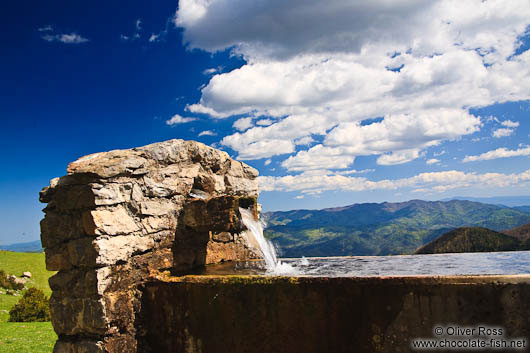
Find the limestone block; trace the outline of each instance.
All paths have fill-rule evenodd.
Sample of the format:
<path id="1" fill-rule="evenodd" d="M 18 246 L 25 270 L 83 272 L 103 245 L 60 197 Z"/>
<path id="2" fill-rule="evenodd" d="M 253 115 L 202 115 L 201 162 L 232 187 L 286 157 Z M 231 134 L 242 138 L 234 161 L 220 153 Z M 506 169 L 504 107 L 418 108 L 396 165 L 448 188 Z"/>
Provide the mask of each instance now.
<path id="1" fill-rule="evenodd" d="M 196 199 L 185 204 L 181 217 L 181 221 L 183 225 L 197 231 L 228 231 L 237 232 L 243 229 L 238 215 L 239 202 L 237 198 L 229 197 L 219 197 L 206 200 Z"/>
<path id="2" fill-rule="evenodd" d="M 81 217 L 80 212 L 72 212 L 68 214 L 63 214 L 51 211 L 48 211 L 40 223 L 41 229 L 41 238 L 42 246 L 46 248 L 55 247 L 69 240 L 81 237 L 85 234 Z"/>
<path id="3" fill-rule="evenodd" d="M 193 179 L 198 175 L 201 168 L 200 164 L 183 165 L 173 164 L 166 167 L 158 169 L 156 172 L 156 174 L 164 178 L 186 178 Z"/>
<path id="4" fill-rule="evenodd" d="M 224 195 L 226 188 L 225 184 L 224 177 L 219 175 L 213 174 L 209 174 L 201 173 L 194 179 L 194 183 L 193 188 L 203 191 L 207 194 L 211 196 L 215 196 Z"/>
<path id="5" fill-rule="evenodd" d="M 219 196 L 225 194 L 226 190 L 225 180 L 223 176 L 217 175 L 215 174 L 211 177 L 213 177 L 214 185 L 214 189 L 215 193 Z"/>
<path id="6" fill-rule="evenodd" d="M 58 186 L 54 189 L 53 204 L 54 208 L 60 211 L 67 211 L 75 209 L 89 208 L 95 206 L 95 197 L 90 186 L 86 184 L 84 185 Z"/>
<path id="7" fill-rule="evenodd" d="M 234 162 L 226 152 L 220 151 L 200 143 L 192 141 L 175 140 L 172 140 L 140 147 L 133 150 L 144 152 L 148 156 L 161 164 L 166 165 L 174 164 L 187 165 L 195 164 L 200 166 L 203 171 L 220 175 L 226 174 L 230 169 L 230 164 Z M 240 163 L 240 172 L 237 176 L 247 175 L 249 177 L 256 177 L 257 173 L 254 168 L 249 169 L 243 168 Z M 191 174 L 190 177 L 196 176 Z"/>
<path id="8" fill-rule="evenodd" d="M 169 197 L 175 195 L 188 195 L 193 185 L 193 179 L 189 178 L 160 178 L 157 180 L 152 177 L 145 176 L 143 179 L 145 186 L 145 194 L 150 197 Z"/>
<path id="9" fill-rule="evenodd" d="M 173 140 L 166 141 L 152 144 L 136 148 L 133 150 L 140 151 L 146 153 L 149 157 L 157 161 L 165 164 L 182 163 L 189 162 L 190 160 L 189 153 L 186 147 L 185 141 L 173 139 Z"/>
<path id="10" fill-rule="evenodd" d="M 230 166 L 226 173 L 227 175 L 239 178 L 244 178 L 252 180 L 256 178 L 259 174 L 257 170 L 245 164 L 238 161 L 231 160 Z"/>
<path id="11" fill-rule="evenodd" d="M 94 203 L 96 206 L 103 205 L 112 205 L 127 202 L 131 200 L 132 188 L 132 183 L 123 184 L 111 183 L 103 185 L 103 184 L 94 183 L 90 185 L 94 196 Z"/>
<path id="12" fill-rule="evenodd" d="M 183 178 L 195 178 L 199 173 L 201 165 L 197 164 L 193 164 L 193 165 L 183 167 L 178 173 L 178 177 Z"/>
<path id="13" fill-rule="evenodd" d="M 70 176 L 68 175 L 66 176 L 54 178 L 50 180 L 50 184 L 42 189 L 39 194 L 39 200 L 44 203 L 50 202 L 54 199 L 56 189 L 60 186 L 77 185 L 82 185 L 87 183 L 91 181 L 91 178 L 75 176 Z"/>
<path id="14" fill-rule="evenodd" d="M 50 288 L 56 295 L 66 297 L 89 298 L 89 297 L 96 298 L 110 292 L 125 292 L 132 288 L 138 281 L 147 277 L 153 272 L 172 268 L 173 264 L 173 250 L 170 248 L 157 248 L 151 251 L 131 257 L 130 261 L 124 264 L 110 265 L 99 268 L 73 268 L 69 270 L 64 270 L 57 273 L 49 279 Z"/>
<path id="15" fill-rule="evenodd" d="M 81 269 L 75 268 L 68 271 L 60 271 L 49 279 L 49 285 L 53 292 L 58 293 L 62 296 L 67 297 L 97 297 L 103 295 L 109 287 L 115 281 L 116 283 L 120 281 L 120 277 L 116 275 L 121 272 L 118 269 L 109 267 L 102 267 L 104 268 L 90 269 Z M 126 284 L 118 283 L 122 287 L 130 285 L 130 281 Z"/>
<path id="16" fill-rule="evenodd" d="M 227 261 L 232 261 L 237 259 L 237 253 L 235 248 L 235 244 L 230 244 L 211 241 L 207 243 L 206 258 L 205 264 L 213 264 L 222 262 Z"/>
<path id="17" fill-rule="evenodd" d="M 149 237 L 152 238 L 155 243 L 156 248 L 152 250 L 154 250 L 165 247 L 170 247 L 173 245 L 175 238 L 176 233 L 173 227 L 169 230 L 164 230 L 144 235 Z"/>
<path id="18" fill-rule="evenodd" d="M 257 197 L 259 192 L 258 191 L 258 184 L 257 180 L 251 180 L 239 177 L 230 176 L 229 174 L 224 177 L 224 182 L 226 186 L 226 192 L 234 195 L 247 196 Z"/>
<path id="19" fill-rule="evenodd" d="M 43 203 L 48 203 L 52 201 L 53 199 L 54 190 L 53 187 L 49 186 L 46 186 L 42 188 L 42 189 L 39 193 L 39 201 Z"/>
<path id="20" fill-rule="evenodd" d="M 102 205 L 112 205 L 130 201 L 133 186 L 130 182 L 125 184 L 115 183 L 102 184 L 98 182 L 91 182 L 93 183 L 57 186 L 52 189 L 48 186 L 41 191 L 41 200 L 46 200 L 50 203 L 48 209 L 54 210 L 62 212 L 78 209 L 92 208 Z"/>
<path id="21" fill-rule="evenodd" d="M 140 175 L 148 172 L 146 171 L 151 165 L 146 158 L 144 158 L 142 153 L 132 150 L 117 150 L 103 153 L 97 153 L 85 156 L 69 164 L 67 170 L 69 175 L 88 173 L 89 174 L 94 174 L 102 178 L 108 178 L 124 174 L 135 175 Z"/>
<path id="22" fill-rule="evenodd" d="M 134 253 L 141 253 L 153 248 L 155 243 L 152 237 L 146 236 L 122 235 L 124 236 L 107 237 L 99 238 L 94 242 L 98 250 L 98 256 L 96 261 L 97 265 L 109 265 L 114 264 L 120 261 L 127 261 Z"/>
<path id="23" fill-rule="evenodd" d="M 162 231 L 167 230 L 175 230 L 176 226 L 176 222 L 174 218 L 169 216 L 162 216 L 160 217 L 149 217 L 143 218 L 141 222 L 147 233 L 153 233 Z"/>
<path id="24" fill-rule="evenodd" d="M 130 334 L 124 333 L 126 334 L 116 334 L 105 338 L 104 345 L 106 352 L 111 353 L 137 352 L 142 352 L 139 350 L 137 350 L 137 344 L 136 335 L 129 333 Z"/>
<path id="25" fill-rule="evenodd" d="M 164 199 L 159 199 L 155 200 L 150 200 L 139 203 L 140 207 L 140 212 L 142 215 L 155 216 L 159 216 L 172 214 L 176 211 L 177 207 L 175 203 L 170 200 Z"/>
<path id="26" fill-rule="evenodd" d="M 229 232 L 215 232 L 211 235 L 211 239 L 218 242 L 230 242 L 234 240 L 234 239 L 233 235 Z"/>
<path id="27" fill-rule="evenodd" d="M 101 209 L 85 212 L 82 217 L 84 230 L 89 235 L 113 235 L 128 234 L 140 230 L 139 226 L 135 222 L 133 218 L 129 215 L 123 206 L 120 205 L 110 209 Z"/>
<path id="28" fill-rule="evenodd" d="M 217 150 L 201 143 L 195 143 L 191 141 L 185 141 L 188 151 L 191 160 L 195 163 L 200 163 L 201 167 L 206 171 L 212 173 L 216 173 L 224 171 L 227 167 L 231 159 L 226 152 Z"/>
<path id="29" fill-rule="evenodd" d="M 96 340 L 82 340 L 76 341 L 58 340 L 54 346 L 53 353 L 107 353 L 104 347 L 104 342 Z"/>
<path id="30" fill-rule="evenodd" d="M 135 201 L 140 201 L 144 199 L 145 198 L 142 190 L 140 186 L 139 185 L 135 183 L 136 184 L 133 184 L 131 195 L 131 199 Z"/>
<path id="31" fill-rule="evenodd" d="M 66 245 L 62 245 L 57 247 L 51 248 L 45 248 L 45 258 L 46 268 L 48 271 L 52 271 L 67 270 L 72 268 L 70 261 L 69 263 L 68 249 Z"/>
<path id="32" fill-rule="evenodd" d="M 77 267 L 95 267 L 98 263 L 98 250 L 96 247 L 94 238 L 89 237 L 87 238 L 82 238 L 71 241 L 66 244 L 67 249 L 68 253 L 68 261 L 72 266 Z"/>
<path id="33" fill-rule="evenodd" d="M 108 319 L 104 299 L 100 298 L 83 298 L 61 297 L 53 293 L 50 299 L 50 311 L 52 319 L 52 324 L 57 334 L 70 335 L 82 334 L 103 335 L 108 331 Z"/>
<path id="34" fill-rule="evenodd" d="M 171 269 L 173 265 L 174 259 L 173 249 L 169 248 L 159 248 L 144 254 L 138 255 L 133 257 L 131 261 L 133 267 L 136 272 L 132 277 L 136 282 L 140 276 L 146 278 L 148 274 L 155 273 L 164 270 Z M 114 288 L 114 279 L 111 283 L 111 288 Z"/>
<path id="35" fill-rule="evenodd" d="M 90 268 L 95 267 L 112 265 L 122 261 L 125 261 L 135 254 L 145 252 L 153 248 L 155 244 L 155 238 L 148 235 L 144 236 L 138 235 L 121 235 L 111 237 L 105 236 L 94 238 L 82 238 L 71 241 L 59 247 L 45 249 L 46 257 L 46 265 L 48 270 L 68 270 L 74 267 Z"/>
<path id="36" fill-rule="evenodd" d="M 177 248 L 179 249 L 175 249 L 174 253 L 173 270 L 177 272 L 185 272 L 197 267 L 202 266 L 206 264 L 206 249 L 204 248 L 188 247 L 190 248 L 182 247 Z"/>

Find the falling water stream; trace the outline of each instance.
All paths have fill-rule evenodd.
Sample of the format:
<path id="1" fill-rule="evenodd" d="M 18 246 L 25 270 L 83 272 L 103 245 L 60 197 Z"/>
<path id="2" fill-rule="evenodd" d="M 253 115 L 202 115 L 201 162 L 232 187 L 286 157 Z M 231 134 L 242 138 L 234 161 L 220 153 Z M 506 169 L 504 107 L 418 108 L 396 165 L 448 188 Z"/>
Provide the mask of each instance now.
<path id="1" fill-rule="evenodd" d="M 295 274 L 297 271 L 290 264 L 284 263 L 278 259 L 275 248 L 271 241 L 267 240 L 264 236 L 263 231 L 263 225 L 259 220 L 255 220 L 253 212 L 247 209 L 239 208 L 240 213 L 242 217 L 242 223 L 249 229 L 242 234 L 246 237 L 248 243 L 261 254 L 265 264 L 265 268 L 267 272 L 275 274 Z"/>

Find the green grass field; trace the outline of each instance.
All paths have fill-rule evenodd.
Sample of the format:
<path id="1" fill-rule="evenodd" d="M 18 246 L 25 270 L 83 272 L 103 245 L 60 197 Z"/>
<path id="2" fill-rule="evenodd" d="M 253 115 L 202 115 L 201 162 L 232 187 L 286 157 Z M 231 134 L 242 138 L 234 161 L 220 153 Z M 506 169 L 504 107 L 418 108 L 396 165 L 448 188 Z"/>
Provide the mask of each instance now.
<path id="1" fill-rule="evenodd" d="M 5 353 L 11 352 L 24 353 L 47 353 L 52 352 L 53 346 L 57 337 L 50 322 L 16 323 L 7 322 L 9 316 L 8 313 L 10 309 L 21 297 L 8 295 L 4 294 L 0 294 L 0 352 Z M 18 253 L 14 252 L 0 251 L 0 269 L 4 270 L 7 274 L 13 274 L 19 276 L 25 271 L 31 272 L 32 276 L 31 281 L 27 283 L 27 287 L 34 287 L 42 289 L 48 297 L 51 293 L 48 283 L 48 278 L 55 273 L 46 271 L 44 260 L 44 253 Z"/>

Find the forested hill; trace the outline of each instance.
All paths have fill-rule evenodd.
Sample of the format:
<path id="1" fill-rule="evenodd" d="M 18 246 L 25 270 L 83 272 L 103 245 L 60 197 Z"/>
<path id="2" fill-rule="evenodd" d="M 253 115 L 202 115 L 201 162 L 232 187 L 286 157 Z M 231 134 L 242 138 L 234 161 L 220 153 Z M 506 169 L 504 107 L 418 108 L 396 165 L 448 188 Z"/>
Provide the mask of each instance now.
<path id="1" fill-rule="evenodd" d="M 514 228 L 530 222 L 530 212 L 522 208 L 511 208 L 462 200 L 440 201 L 431 201 L 414 200 L 400 203 L 368 203 L 318 210 L 297 210 L 282 212 L 269 212 L 262 215 L 268 225 L 265 231 L 266 236 L 279 245 L 283 257 L 358 255 L 380 255 L 413 253 L 416 249 L 448 231 L 460 227 L 482 227 L 497 231 Z"/>
<path id="2" fill-rule="evenodd" d="M 457 253 L 466 252 L 481 252 L 504 251 L 526 250 L 520 240 L 514 237 L 485 228 L 477 227 L 461 227 L 444 234 L 436 239 L 417 250 L 417 254 Z"/>
<path id="3" fill-rule="evenodd" d="M 517 238 L 523 241 L 530 239 L 530 223 L 511 229 L 502 231 L 503 233 Z"/>

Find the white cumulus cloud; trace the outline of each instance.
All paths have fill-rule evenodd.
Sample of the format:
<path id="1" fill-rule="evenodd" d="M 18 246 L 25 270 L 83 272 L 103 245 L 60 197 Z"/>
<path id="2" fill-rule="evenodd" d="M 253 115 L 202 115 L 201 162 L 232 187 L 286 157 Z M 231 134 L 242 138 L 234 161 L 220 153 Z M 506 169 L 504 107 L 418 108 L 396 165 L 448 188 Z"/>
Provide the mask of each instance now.
<path id="1" fill-rule="evenodd" d="M 169 125 L 173 125 L 186 123 L 197 120 L 196 118 L 188 117 L 183 117 L 178 114 L 175 114 L 173 117 L 168 120 L 166 120 L 166 124 Z"/>
<path id="2" fill-rule="evenodd" d="M 501 122 L 501 125 L 505 126 L 509 128 L 516 128 L 518 127 L 520 123 L 519 122 L 515 122 L 510 120 L 506 120 Z"/>
<path id="3" fill-rule="evenodd" d="M 84 43 L 89 41 L 90 40 L 76 33 L 70 33 L 68 34 L 46 34 L 42 36 L 42 39 L 49 42 L 61 42 L 67 44 L 77 44 Z"/>
<path id="4" fill-rule="evenodd" d="M 318 170 L 327 169 L 344 169 L 354 162 L 355 157 L 350 155 L 343 154 L 341 148 L 332 148 L 321 145 L 317 145 L 306 151 L 301 151 L 297 154 L 286 159 L 281 165 L 290 171 Z"/>
<path id="5" fill-rule="evenodd" d="M 245 118 L 241 118 L 235 121 L 233 125 L 234 128 L 240 131 L 243 131 L 248 129 L 253 126 L 251 117 L 247 117 Z"/>
<path id="6" fill-rule="evenodd" d="M 530 156 L 530 146 L 525 146 L 527 147 L 520 148 L 516 150 L 510 150 L 504 147 L 493 150 L 474 156 L 466 156 L 463 160 L 463 162 L 470 162 L 488 160 L 503 158 L 522 156 Z"/>
<path id="7" fill-rule="evenodd" d="M 218 134 L 213 131 L 209 130 L 205 130 L 201 132 L 197 135 L 200 137 L 201 136 L 215 136 Z"/>
<path id="8" fill-rule="evenodd" d="M 502 128 L 494 130 L 492 136 L 496 138 L 507 137 L 512 135 L 513 134 L 515 130 L 511 128 Z"/>
<path id="9" fill-rule="evenodd" d="M 208 76 L 217 73 L 221 72 L 223 70 L 223 66 L 217 66 L 219 67 L 208 68 L 204 70 L 203 69 L 203 74 Z"/>
<path id="10" fill-rule="evenodd" d="M 431 158 L 433 159 L 428 159 L 426 162 L 427 165 L 438 164 L 440 163 L 440 160 L 435 158 Z"/>
<path id="11" fill-rule="evenodd" d="M 45 25 L 47 26 L 40 27 L 37 29 L 40 33 L 41 32 L 53 31 L 53 26 L 49 25 Z"/>

